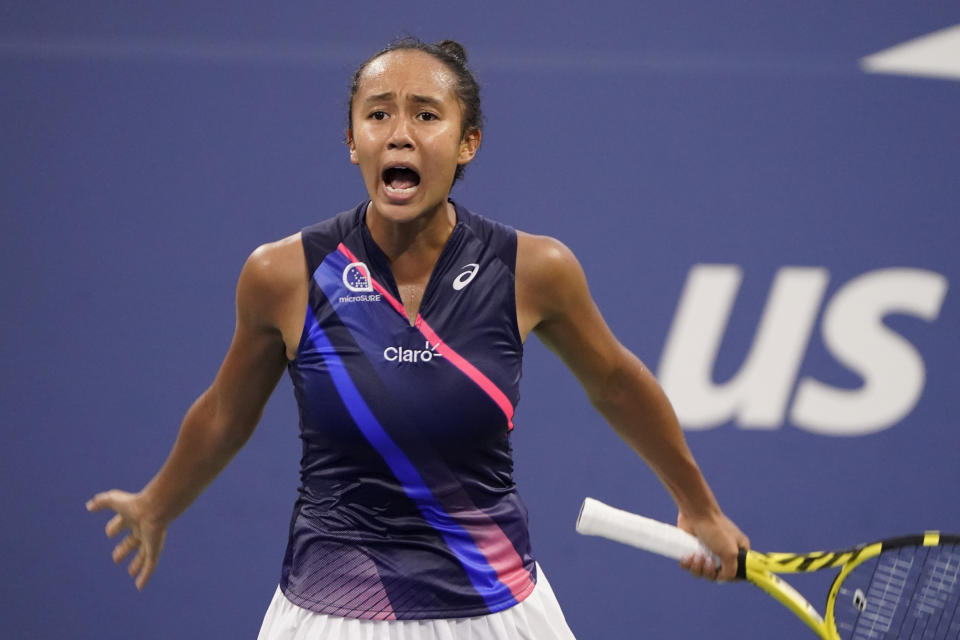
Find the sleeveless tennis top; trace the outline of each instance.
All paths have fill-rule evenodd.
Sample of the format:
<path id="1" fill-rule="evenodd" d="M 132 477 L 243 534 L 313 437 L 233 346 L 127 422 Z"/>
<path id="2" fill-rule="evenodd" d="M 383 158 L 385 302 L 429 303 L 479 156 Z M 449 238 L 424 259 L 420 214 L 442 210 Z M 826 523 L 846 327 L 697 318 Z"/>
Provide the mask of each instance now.
<path id="1" fill-rule="evenodd" d="M 308 308 L 297 354 L 288 367 L 299 409 L 302 446 L 301 484 L 292 519 L 280 586 L 287 599 L 302 607 L 323 614 L 370 619 L 407 619 L 469 617 L 506 609 L 528 597 L 536 583 L 536 571 L 528 537 L 526 508 L 515 489 L 509 436 L 521 372 L 522 343 L 516 321 L 514 277 L 517 243 L 515 230 L 454 205 L 458 219 L 427 284 L 415 324 L 409 324 L 388 261 L 365 226 L 366 203 L 303 230 L 302 242 L 310 275 Z"/>

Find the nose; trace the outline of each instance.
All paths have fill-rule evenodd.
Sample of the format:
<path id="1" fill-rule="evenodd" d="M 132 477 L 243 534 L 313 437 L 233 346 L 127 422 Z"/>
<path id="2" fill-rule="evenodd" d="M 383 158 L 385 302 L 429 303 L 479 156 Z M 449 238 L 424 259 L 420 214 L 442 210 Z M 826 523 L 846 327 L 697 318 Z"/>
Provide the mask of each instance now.
<path id="1" fill-rule="evenodd" d="M 387 149 L 413 149 L 414 146 L 409 124 L 406 118 L 401 117 L 394 120 L 395 124 L 396 123 L 387 141 Z"/>

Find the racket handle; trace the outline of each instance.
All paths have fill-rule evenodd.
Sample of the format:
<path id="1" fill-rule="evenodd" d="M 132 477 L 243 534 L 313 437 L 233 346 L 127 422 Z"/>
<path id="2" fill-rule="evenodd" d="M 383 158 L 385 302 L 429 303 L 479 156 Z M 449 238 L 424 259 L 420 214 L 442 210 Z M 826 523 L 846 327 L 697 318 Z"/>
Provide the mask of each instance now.
<path id="1" fill-rule="evenodd" d="M 718 567 L 720 560 L 695 537 L 676 527 L 642 516 L 612 507 L 587 496 L 584 501 L 575 528 L 579 534 L 598 536 L 629 545 L 676 560 L 695 554 L 702 554 L 713 559 Z"/>

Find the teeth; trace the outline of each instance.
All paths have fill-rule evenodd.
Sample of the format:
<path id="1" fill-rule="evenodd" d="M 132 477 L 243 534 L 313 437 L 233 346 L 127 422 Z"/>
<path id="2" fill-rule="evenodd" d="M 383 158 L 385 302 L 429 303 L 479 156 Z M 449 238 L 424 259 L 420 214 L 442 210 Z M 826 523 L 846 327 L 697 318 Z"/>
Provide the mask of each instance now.
<path id="1" fill-rule="evenodd" d="M 399 189 L 393 187 L 389 185 L 384 185 L 388 191 L 400 194 L 404 194 L 409 193 L 415 190 L 418 185 L 415 185 L 407 188 Z"/>

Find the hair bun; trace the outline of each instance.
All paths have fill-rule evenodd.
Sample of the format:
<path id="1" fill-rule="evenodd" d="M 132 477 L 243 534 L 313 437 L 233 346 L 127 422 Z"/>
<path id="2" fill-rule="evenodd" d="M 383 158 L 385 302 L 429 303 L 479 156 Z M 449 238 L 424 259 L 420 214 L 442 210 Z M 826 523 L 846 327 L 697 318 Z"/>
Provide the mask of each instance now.
<path id="1" fill-rule="evenodd" d="M 465 49 L 461 44 L 456 41 L 447 39 L 436 43 L 435 47 L 455 59 L 462 64 L 466 64 L 467 58 L 467 54 Z"/>

